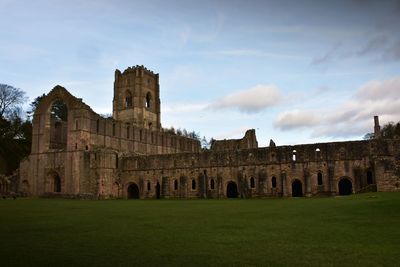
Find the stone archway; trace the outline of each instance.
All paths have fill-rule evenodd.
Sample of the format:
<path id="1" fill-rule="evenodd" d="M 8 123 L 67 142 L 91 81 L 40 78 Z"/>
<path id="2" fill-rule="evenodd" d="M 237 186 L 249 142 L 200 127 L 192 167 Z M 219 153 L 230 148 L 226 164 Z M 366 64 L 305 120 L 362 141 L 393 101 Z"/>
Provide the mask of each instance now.
<path id="1" fill-rule="evenodd" d="M 374 184 L 373 174 L 371 170 L 368 170 L 367 173 L 367 184 L 369 185 Z"/>
<path id="2" fill-rule="evenodd" d="M 132 183 L 128 186 L 127 191 L 128 200 L 129 199 L 138 199 L 140 198 L 139 189 L 139 188 L 136 183 Z"/>
<path id="3" fill-rule="evenodd" d="M 300 180 L 296 179 L 292 182 L 292 197 L 302 197 L 303 195 L 302 184 Z"/>
<path id="4" fill-rule="evenodd" d="M 346 178 L 341 178 L 338 184 L 339 195 L 348 195 L 352 194 L 352 183 L 350 179 Z"/>
<path id="5" fill-rule="evenodd" d="M 48 171 L 46 178 L 46 183 L 45 192 L 54 193 L 61 193 L 62 191 L 62 183 L 60 175 L 55 171 L 53 170 L 49 172 Z"/>
<path id="6" fill-rule="evenodd" d="M 226 194 L 227 198 L 237 198 L 238 196 L 238 188 L 236 183 L 232 181 L 227 184 L 227 192 Z"/>
<path id="7" fill-rule="evenodd" d="M 61 180 L 58 174 L 56 175 L 55 175 L 53 179 L 54 179 L 54 189 L 53 191 L 57 193 L 60 193 L 61 191 Z"/>

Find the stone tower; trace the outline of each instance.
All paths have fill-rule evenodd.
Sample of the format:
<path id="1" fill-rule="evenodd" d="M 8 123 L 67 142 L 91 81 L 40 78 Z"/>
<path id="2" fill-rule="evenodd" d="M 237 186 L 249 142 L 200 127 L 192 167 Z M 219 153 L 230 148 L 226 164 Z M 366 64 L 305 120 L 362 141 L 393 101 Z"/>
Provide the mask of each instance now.
<path id="1" fill-rule="evenodd" d="M 161 129 L 160 118 L 160 107 L 159 84 L 159 75 L 154 73 L 143 66 L 128 67 L 122 74 L 118 68 L 115 72 L 114 92 L 113 105 L 113 118 L 142 128 L 159 131 Z"/>

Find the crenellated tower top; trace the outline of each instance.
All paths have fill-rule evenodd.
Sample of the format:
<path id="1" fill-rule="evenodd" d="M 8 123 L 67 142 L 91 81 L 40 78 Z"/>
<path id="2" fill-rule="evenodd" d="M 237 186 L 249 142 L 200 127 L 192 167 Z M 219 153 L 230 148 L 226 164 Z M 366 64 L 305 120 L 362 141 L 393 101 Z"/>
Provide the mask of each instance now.
<path id="1" fill-rule="evenodd" d="M 113 104 L 113 118 L 140 127 L 157 131 L 161 129 L 160 116 L 159 75 L 148 69 L 143 66 L 136 66 L 128 68 L 122 72 L 117 69 L 115 72 L 114 93 Z"/>

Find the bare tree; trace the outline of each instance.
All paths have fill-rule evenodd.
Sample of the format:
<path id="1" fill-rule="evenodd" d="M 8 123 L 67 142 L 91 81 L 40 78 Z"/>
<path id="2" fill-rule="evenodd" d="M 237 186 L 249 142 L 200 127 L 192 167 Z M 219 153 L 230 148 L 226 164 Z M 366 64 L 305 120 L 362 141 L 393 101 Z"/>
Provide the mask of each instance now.
<path id="1" fill-rule="evenodd" d="M 24 103 L 27 99 L 25 95 L 25 92 L 19 89 L 9 85 L 5 84 L 0 84 L 0 118 L 4 118 L 18 108 L 18 106 Z"/>

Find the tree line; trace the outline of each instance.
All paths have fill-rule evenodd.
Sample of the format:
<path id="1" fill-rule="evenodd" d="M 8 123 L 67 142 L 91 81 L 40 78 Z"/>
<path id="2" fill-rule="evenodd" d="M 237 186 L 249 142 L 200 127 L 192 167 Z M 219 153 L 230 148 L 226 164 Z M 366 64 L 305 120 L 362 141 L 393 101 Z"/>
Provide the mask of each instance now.
<path id="1" fill-rule="evenodd" d="M 387 139 L 400 138 L 400 122 L 394 123 L 396 122 L 390 122 L 383 125 L 380 132 L 381 132 L 381 138 Z M 374 133 L 368 133 L 364 136 L 364 140 L 369 140 L 375 138 Z"/>
<path id="2" fill-rule="evenodd" d="M 29 155 L 31 147 L 32 131 L 32 125 L 30 119 L 24 119 L 22 108 L 22 106 L 27 100 L 25 92 L 17 88 L 4 84 L 0 84 L 0 173 L 8 175 L 12 174 L 13 171 L 17 169 L 22 158 Z"/>

